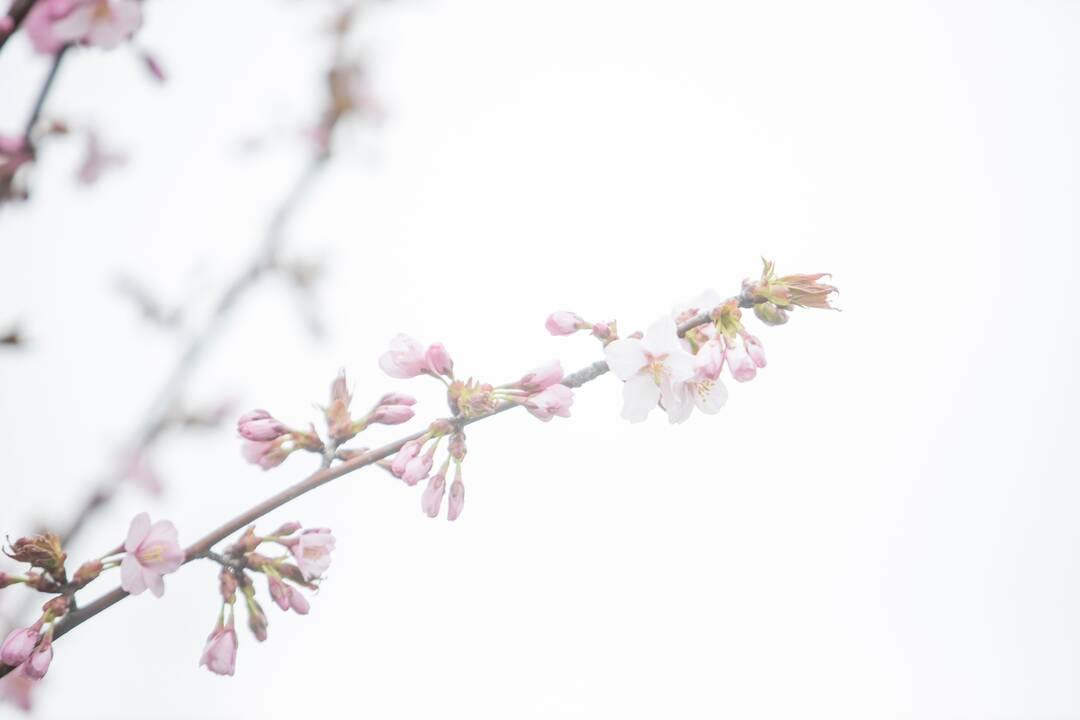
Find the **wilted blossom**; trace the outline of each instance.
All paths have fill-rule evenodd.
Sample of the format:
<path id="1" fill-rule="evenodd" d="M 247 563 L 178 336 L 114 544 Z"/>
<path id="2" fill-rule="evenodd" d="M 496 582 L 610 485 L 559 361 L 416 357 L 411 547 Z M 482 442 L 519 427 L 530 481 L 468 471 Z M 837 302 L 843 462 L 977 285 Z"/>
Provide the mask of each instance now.
<path id="1" fill-rule="evenodd" d="M 555 384 L 529 397 L 525 404 L 526 409 L 533 415 L 543 421 L 548 422 L 553 416 L 570 417 L 570 407 L 573 402 L 573 391 L 563 384 Z"/>
<path id="2" fill-rule="evenodd" d="M 220 618 L 214 632 L 209 636 L 200 661 L 200 665 L 219 675 L 234 676 L 238 643 L 234 625 L 234 618 L 230 615 L 227 627 Z"/>
<path id="3" fill-rule="evenodd" d="M 694 359 L 679 344 L 674 319 L 665 317 L 652 324 L 641 339 L 630 337 L 613 341 L 604 348 L 609 367 L 624 383 L 624 405 L 622 416 L 634 423 L 644 421 L 649 413 L 660 400 L 670 413 L 680 400 L 675 387 L 694 376 Z"/>
<path id="4" fill-rule="evenodd" d="M 149 516 L 146 512 L 137 515 L 132 520 L 124 547 L 126 553 L 121 563 L 121 588 L 133 595 L 138 595 L 148 588 L 157 598 L 164 594 L 163 575 L 173 573 L 184 563 L 185 554 L 178 541 L 177 530 L 171 522 L 164 520 L 151 524 Z"/>
<path id="5" fill-rule="evenodd" d="M 137 0 L 37 0 L 26 19 L 26 30 L 34 47 L 39 53 L 54 54 L 66 45 L 79 43 L 111 50 L 132 36 L 142 23 L 141 3 Z"/>
<path id="6" fill-rule="evenodd" d="M 238 419 L 237 426 L 238 433 L 247 440 L 265 442 L 275 440 L 289 433 L 289 428 L 282 423 L 265 410 L 257 409 L 243 415 Z"/>
<path id="7" fill-rule="evenodd" d="M 299 536 L 288 543 L 290 551 L 293 555 L 303 575 L 306 580 L 318 579 L 325 573 L 331 562 L 330 554 L 334 550 L 336 542 L 330 530 L 326 528 L 316 528 L 303 531 Z"/>
<path id="8" fill-rule="evenodd" d="M 591 327 L 586 321 L 575 313 L 564 311 L 559 311 L 549 315 L 545 323 L 546 329 L 553 335 L 569 335 L 575 333 L 577 330 Z"/>

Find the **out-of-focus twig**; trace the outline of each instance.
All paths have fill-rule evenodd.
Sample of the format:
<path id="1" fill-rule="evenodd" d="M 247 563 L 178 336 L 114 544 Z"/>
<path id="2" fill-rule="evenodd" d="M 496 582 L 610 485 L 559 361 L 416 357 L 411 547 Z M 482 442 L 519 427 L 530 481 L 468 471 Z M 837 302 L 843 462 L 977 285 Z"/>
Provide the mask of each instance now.
<path id="1" fill-rule="evenodd" d="M 8 12 L 0 21 L 0 49 L 2 49 L 8 40 L 17 30 L 34 4 L 36 0 L 15 0 Z"/>

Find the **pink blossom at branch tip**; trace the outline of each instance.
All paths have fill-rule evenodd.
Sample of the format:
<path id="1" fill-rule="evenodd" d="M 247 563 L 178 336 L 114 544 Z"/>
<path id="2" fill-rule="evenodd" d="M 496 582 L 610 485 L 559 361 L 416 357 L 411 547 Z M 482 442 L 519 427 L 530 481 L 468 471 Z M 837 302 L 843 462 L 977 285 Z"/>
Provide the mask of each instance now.
<path id="1" fill-rule="evenodd" d="M 392 377 L 403 379 L 412 378 L 424 373 L 429 367 L 424 346 L 416 340 L 404 334 L 399 334 L 392 339 L 389 350 L 379 358 L 379 364 L 383 371 Z"/>
<path id="2" fill-rule="evenodd" d="M 419 440 L 413 440 L 404 444 L 400 450 L 395 454 L 390 468 L 392 473 L 399 478 L 404 475 L 407 465 L 420 453 L 423 443 Z"/>
<path id="3" fill-rule="evenodd" d="M 453 377 L 453 363 L 445 347 L 440 343 L 434 343 L 426 350 L 426 358 L 429 369 L 437 375 L 443 375 L 449 377 Z"/>
<path id="4" fill-rule="evenodd" d="M 27 676 L 33 679 L 38 680 L 42 679 L 46 674 L 53 658 L 53 650 L 50 637 L 47 635 L 33 652 L 30 657 L 23 665 L 23 670 Z"/>
<path id="5" fill-rule="evenodd" d="M 442 471 L 430 477 L 421 498 L 421 508 L 424 513 L 432 518 L 436 517 L 439 513 L 445 491 L 445 475 Z"/>
<path id="6" fill-rule="evenodd" d="M 435 446 L 434 445 L 423 455 L 414 458 L 406 464 L 401 478 L 408 486 L 414 486 L 421 480 L 428 476 L 433 464 Z"/>
<path id="7" fill-rule="evenodd" d="M 0 662 L 13 667 L 21 665 L 30 657 L 40 638 L 40 629 L 34 626 L 26 628 L 17 628 L 9 633 L 0 647 Z"/>
<path id="8" fill-rule="evenodd" d="M 326 528 L 307 529 L 299 535 L 298 541 L 289 548 L 306 580 L 319 579 L 327 570 L 331 561 L 330 553 L 335 549 L 336 541 L 330 530 Z"/>
<path id="9" fill-rule="evenodd" d="M 570 408 L 573 402 L 573 391 L 560 383 L 549 387 L 540 392 L 529 397 L 525 404 L 526 409 L 533 415 L 546 423 L 554 416 L 570 417 Z"/>
<path id="10" fill-rule="evenodd" d="M 521 378 L 516 385 L 521 388 L 531 392 L 539 391 L 561 382 L 564 376 L 564 372 L 559 360 L 553 360 L 532 370 Z"/>
<path id="11" fill-rule="evenodd" d="M 549 315 L 545 323 L 545 326 L 549 333 L 556 336 L 573 334 L 578 330 L 588 326 L 584 319 L 574 313 L 565 311 L 559 311 Z"/>
<path id="12" fill-rule="evenodd" d="M 372 422 L 388 425 L 394 425 L 404 423 L 414 417 L 414 412 L 411 407 L 403 405 L 385 405 L 377 408 L 373 414 L 372 418 Z"/>
<path id="13" fill-rule="evenodd" d="M 624 381 L 623 395 L 624 401 L 622 417 L 634 423 L 644 421 L 652 409 L 661 401 L 669 411 L 680 402 L 676 387 L 694 375 L 694 359 L 680 345 L 674 320 L 670 317 L 663 317 L 651 325 L 641 340 L 632 336 L 613 341 L 605 347 L 607 363 L 614 374 Z"/>
<path id="14" fill-rule="evenodd" d="M 744 336 L 744 345 L 747 353 L 757 368 L 765 368 L 767 363 L 764 349 L 762 344 L 759 339 L 751 335 Z"/>
<path id="15" fill-rule="evenodd" d="M 461 469 L 459 464 L 456 469 L 455 478 L 451 485 L 448 504 L 447 521 L 455 521 L 460 515 L 463 509 L 465 497 L 465 490 L 461 475 Z"/>
<path id="16" fill-rule="evenodd" d="M 27 712 L 32 709 L 32 693 L 38 681 L 26 675 L 22 666 L 0 679 L 0 701 L 6 701 Z"/>
<path id="17" fill-rule="evenodd" d="M 732 375 L 737 382 L 747 382 L 751 380 L 756 376 L 757 370 L 757 366 L 745 349 L 735 346 L 729 346 L 725 351 L 725 359 Z"/>
<path id="18" fill-rule="evenodd" d="M 144 512 L 135 516 L 131 522 L 124 546 L 126 553 L 121 562 L 121 588 L 132 595 L 137 595 L 148 589 L 158 598 L 164 594 L 163 575 L 173 573 L 184 563 L 185 554 L 178 541 L 177 528 L 170 522 L 164 519 L 152 524 L 149 515 Z"/>
<path id="19" fill-rule="evenodd" d="M 238 641 L 234 627 L 232 618 L 230 618 L 229 626 L 225 627 L 220 622 L 214 632 L 209 636 L 200 661 L 200 666 L 206 666 L 210 671 L 220 675 L 234 676 L 238 645 Z"/>
<path id="20" fill-rule="evenodd" d="M 248 440 L 263 442 L 272 441 L 288 433 L 289 429 L 282 423 L 265 410 L 257 409 L 242 415 L 237 422 L 237 430 L 240 435 Z"/>

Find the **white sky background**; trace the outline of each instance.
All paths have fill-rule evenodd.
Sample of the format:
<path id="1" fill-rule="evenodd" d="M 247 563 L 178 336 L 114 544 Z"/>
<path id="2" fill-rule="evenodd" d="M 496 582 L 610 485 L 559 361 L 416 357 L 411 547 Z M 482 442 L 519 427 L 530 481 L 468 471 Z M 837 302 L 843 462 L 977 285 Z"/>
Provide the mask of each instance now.
<path id="1" fill-rule="evenodd" d="M 671 428 L 659 414 L 637 427 L 620 420 L 620 384 L 610 376 L 579 391 L 569 422 L 512 414 L 470 429 L 466 510 L 457 524 L 423 517 L 416 489 L 374 470 L 349 476 L 270 516 L 265 529 L 290 519 L 332 527 L 339 540 L 331 572 L 308 617 L 271 613 L 270 641 L 260 646 L 243 630 L 236 678 L 221 679 L 196 666 L 218 608 L 214 567 L 200 562 L 168 578 L 165 598 L 133 597 L 62 639 L 38 704 L 44 718 L 563 717 L 1067 718 L 1080 716 L 1080 609 L 1075 299 L 1080 181 L 1080 5 L 1068 2 L 778 3 L 420 0 L 374 8 L 362 38 L 387 116 L 382 128 L 345 131 L 336 161 L 288 232 L 292 255 L 329 259 L 320 305 L 331 336 L 320 345 L 306 335 L 290 294 L 274 281 L 249 294 L 195 380 L 192 401 L 213 403 L 226 394 L 300 424 L 344 365 L 363 405 L 391 388 L 417 393 L 424 418 L 444 411 L 435 382 L 387 380 L 374 362 L 396 331 L 446 343 L 460 373 L 502 382 L 553 356 L 570 370 L 600 357 L 594 341 L 548 337 L 541 323 L 556 308 L 638 329 L 706 287 L 733 293 L 766 254 L 785 272 L 833 271 L 844 313 L 799 312 L 781 329 L 747 323 L 764 341 L 771 364 L 750 384 L 734 386 L 725 411 Z M 62 519 L 124 439 L 175 356 L 180 339 L 147 327 L 110 285 L 118 270 L 202 311 L 250 253 L 303 157 L 288 134 L 312 118 L 321 92 L 320 4 L 247 0 L 153 0 L 139 41 L 159 54 L 172 80 L 155 87 L 129 51 L 77 53 L 65 65 L 48 114 L 100 125 L 106 142 L 130 152 L 131 162 L 87 191 L 73 183 L 81 143 L 57 140 L 45 151 L 31 204 L 0 213 L 0 322 L 21 315 L 34 346 L 0 356 L 0 527 L 15 536 L 38 519 Z M 160 501 L 130 490 L 70 553 L 81 558 L 115 545 L 138 510 L 173 519 L 186 543 L 310 471 L 309 457 L 265 474 L 242 463 L 231 426 L 170 438 L 154 455 L 170 486 Z M 0 129 L 19 128 L 46 65 L 18 39 L 0 57 Z M 239 154 L 239 141 L 272 130 L 282 139 L 257 156 Z"/>

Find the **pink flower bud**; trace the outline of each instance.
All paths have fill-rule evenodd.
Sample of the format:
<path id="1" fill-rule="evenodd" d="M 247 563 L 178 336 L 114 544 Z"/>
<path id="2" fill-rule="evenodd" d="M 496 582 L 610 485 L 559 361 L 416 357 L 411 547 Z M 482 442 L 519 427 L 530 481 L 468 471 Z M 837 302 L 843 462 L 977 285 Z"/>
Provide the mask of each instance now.
<path id="1" fill-rule="evenodd" d="M 461 468 L 459 464 L 456 469 L 455 478 L 450 488 L 450 495 L 448 505 L 447 519 L 452 522 L 459 517 L 463 509 L 465 495 L 465 491 L 461 475 Z"/>
<path id="2" fill-rule="evenodd" d="M 289 585 L 287 589 L 289 596 L 289 603 L 292 609 L 297 613 L 301 615 L 307 615 L 310 609 L 310 604 L 306 597 L 297 589 Z"/>
<path id="3" fill-rule="evenodd" d="M 37 681 L 26 675 L 24 665 L 8 673 L 4 678 L 0 678 L 0 702 L 7 701 L 25 712 L 29 712 L 32 708 L 32 691 L 37 685 Z"/>
<path id="4" fill-rule="evenodd" d="M 745 350 L 750 357 L 757 368 L 762 368 L 766 367 L 766 358 L 764 349 L 762 343 L 755 337 L 747 334 L 744 339 Z"/>
<path id="5" fill-rule="evenodd" d="M 271 575 L 267 575 L 268 585 L 268 589 L 273 601 L 278 605 L 281 610 L 287 611 L 290 606 L 288 588 L 286 584 L 279 579 Z"/>
<path id="6" fill-rule="evenodd" d="M 258 441 L 273 441 L 290 432 L 287 427 L 264 410 L 255 410 L 240 417 L 237 426 L 238 433 L 247 440 Z"/>
<path id="7" fill-rule="evenodd" d="M 291 521 L 285 523 L 274 531 L 271 535 L 278 536 L 286 536 L 294 533 L 301 529 L 301 524 L 295 521 Z"/>
<path id="8" fill-rule="evenodd" d="M 53 650 L 51 640 L 47 635 L 34 651 L 24 665 L 23 670 L 28 677 L 38 680 L 42 679 L 47 672 L 53 657 Z"/>
<path id="9" fill-rule="evenodd" d="M 529 397 L 525 405 L 526 409 L 537 418 L 545 422 L 549 421 L 553 416 L 570 417 L 570 408 L 573 402 L 573 393 L 571 389 L 561 384 L 551 386 L 540 392 Z"/>
<path id="10" fill-rule="evenodd" d="M 33 626 L 26 628 L 18 628 L 9 633 L 0 648 L 0 662 L 13 667 L 20 665 L 29 658 L 38 642 L 40 637 L 39 628 Z"/>
<path id="11" fill-rule="evenodd" d="M 436 374 L 451 377 L 453 376 L 453 362 L 444 346 L 440 343 L 434 343 L 427 349 L 426 358 L 429 369 Z"/>
<path id="12" fill-rule="evenodd" d="M 385 405 L 377 408 L 373 414 L 372 422 L 390 425 L 394 425 L 404 423 L 414 417 L 414 412 L 411 407 L 403 405 Z"/>
<path id="13" fill-rule="evenodd" d="M 390 468 L 392 473 L 399 478 L 402 477 L 409 462 L 413 460 L 421 451 L 423 443 L 419 440 L 413 440 L 404 444 L 400 450 L 395 455 Z"/>
<path id="14" fill-rule="evenodd" d="M 564 374 L 561 364 L 557 359 L 538 367 L 528 373 L 519 380 L 517 384 L 521 388 L 531 392 L 537 392 L 562 381 Z"/>
<path id="15" fill-rule="evenodd" d="M 209 636 L 200 661 L 200 666 L 206 666 L 210 671 L 220 675 L 234 676 L 238 642 L 236 634 L 230 617 L 230 626 L 226 628 L 219 623 L 215 631 Z"/>
<path id="16" fill-rule="evenodd" d="M 428 476 L 433 464 L 433 459 L 435 447 L 433 444 L 430 450 L 423 455 L 410 460 L 406 466 L 401 477 L 404 482 L 410 486 L 415 486 L 419 481 Z"/>
<path id="17" fill-rule="evenodd" d="M 379 358 L 379 365 L 386 373 L 392 377 L 404 379 L 414 377 L 423 373 L 428 369 L 428 363 L 423 345 L 414 339 L 400 333 L 391 342 L 390 349 Z"/>
<path id="18" fill-rule="evenodd" d="M 290 451 L 283 448 L 281 444 L 281 438 L 274 441 L 263 441 L 245 440 L 242 445 L 242 454 L 247 462 L 258 465 L 264 470 L 268 470 L 281 464 L 287 457 Z"/>
<path id="19" fill-rule="evenodd" d="M 710 341 L 701 346 L 695 358 L 695 367 L 699 376 L 712 380 L 717 380 L 720 376 L 722 371 L 724 360 L 724 353 L 723 348 L 718 341 Z"/>
<path id="20" fill-rule="evenodd" d="M 545 325 L 546 329 L 553 335 L 567 335 L 572 334 L 583 327 L 588 327 L 588 324 L 579 316 L 574 313 L 564 311 L 560 311 L 551 314 L 547 319 Z"/>
<path id="21" fill-rule="evenodd" d="M 740 382 L 746 382 L 751 380 L 756 376 L 757 368 L 753 361 L 744 349 L 735 347 L 728 347 L 725 352 L 725 358 L 733 377 Z"/>
<path id="22" fill-rule="evenodd" d="M 445 491 L 445 478 L 444 474 L 440 472 L 430 478 L 421 498 L 421 507 L 424 513 L 433 518 L 437 516 L 439 512 Z"/>
<path id="23" fill-rule="evenodd" d="M 378 406 L 397 405 L 411 406 L 416 404 L 416 399 L 409 395 L 402 393 L 388 393 L 381 398 L 377 404 Z"/>

